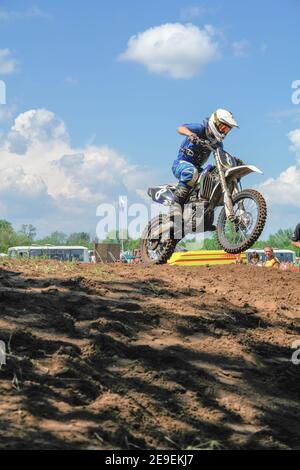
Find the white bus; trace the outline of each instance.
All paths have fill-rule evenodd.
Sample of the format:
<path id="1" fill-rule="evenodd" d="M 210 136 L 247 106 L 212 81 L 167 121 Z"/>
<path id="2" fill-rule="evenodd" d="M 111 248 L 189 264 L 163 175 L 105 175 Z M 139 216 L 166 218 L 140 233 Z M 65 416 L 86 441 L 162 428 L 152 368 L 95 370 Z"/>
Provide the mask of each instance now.
<path id="1" fill-rule="evenodd" d="M 12 258 L 23 257 L 23 258 L 40 257 L 51 259 L 66 261 L 71 261 L 90 262 L 88 248 L 81 246 L 58 246 L 46 245 L 42 246 L 38 245 L 32 245 L 30 246 L 20 246 L 10 247 L 8 250 L 8 256 Z"/>
<path id="2" fill-rule="evenodd" d="M 296 255 L 293 250 L 281 249 L 274 249 L 274 256 L 277 257 L 280 262 L 296 263 L 295 262 Z M 249 264 L 250 260 L 250 257 L 251 253 L 255 252 L 259 255 L 261 263 L 266 261 L 266 257 L 263 249 L 250 249 L 246 251 L 246 254 L 248 262 Z"/>

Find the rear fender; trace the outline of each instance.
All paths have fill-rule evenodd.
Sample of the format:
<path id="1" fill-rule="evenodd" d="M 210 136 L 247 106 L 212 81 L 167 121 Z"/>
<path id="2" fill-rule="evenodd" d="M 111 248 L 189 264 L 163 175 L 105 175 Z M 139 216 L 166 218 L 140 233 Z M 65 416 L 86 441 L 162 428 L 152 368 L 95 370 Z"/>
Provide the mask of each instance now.
<path id="1" fill-rule="evenodd" d="M 169 185 L 165 185 L 161 186 L 155 187 L 148 189 L 148 194 L 154 202 L 167 206 L 171 206 L 173 204 L 174 200 L 174 196 L 175 186 Z"/>

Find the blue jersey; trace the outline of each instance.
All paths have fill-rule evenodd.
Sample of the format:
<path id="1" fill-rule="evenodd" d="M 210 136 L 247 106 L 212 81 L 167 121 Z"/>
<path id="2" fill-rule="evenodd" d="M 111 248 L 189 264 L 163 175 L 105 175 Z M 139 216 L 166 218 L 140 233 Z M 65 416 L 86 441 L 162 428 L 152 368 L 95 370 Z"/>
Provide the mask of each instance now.
<path id="1" fill-rule="evenodd" d="M 177 157 L 177 161 L 186 161 L 193 164 L 198 170 L 206 163 L 209 158 L 211 151 L 205 147 L 201 144 L 193 144 L 187 136 L 183 142 L 181 146 Z M 212 140 L 207 131 L 208 125 L 208 121 L 204 121 L 203 124 L 192 123 L 190 124 L 183 124 L 184 127 L 186 127 L 200 138 L 204 140 L 210 140 L 211 144 L 218 146 L 223 150 L 223 143 L 217 142 L 216 140 Z"/>

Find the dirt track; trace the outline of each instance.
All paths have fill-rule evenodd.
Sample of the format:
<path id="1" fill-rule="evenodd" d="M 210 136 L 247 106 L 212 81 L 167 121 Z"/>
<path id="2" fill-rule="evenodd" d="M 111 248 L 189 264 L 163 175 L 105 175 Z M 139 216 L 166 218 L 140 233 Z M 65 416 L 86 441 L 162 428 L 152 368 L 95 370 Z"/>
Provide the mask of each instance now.
<path id="1" fill-rule="evenodd" d="M 300 340 L 300 274 L 240 266 L 218 267 L 156 267 L 91 265 L 71 266 L 58 263 L 2 261 L 0 267 L 0 340 L 7 342 L 9 353 L 6 364 L 0 371 L 0 448 L 95 449 L 170 449 L 203 448 L 250 449 L 300 449 L 300 367 L 291 363 L 293 341 Z"/>

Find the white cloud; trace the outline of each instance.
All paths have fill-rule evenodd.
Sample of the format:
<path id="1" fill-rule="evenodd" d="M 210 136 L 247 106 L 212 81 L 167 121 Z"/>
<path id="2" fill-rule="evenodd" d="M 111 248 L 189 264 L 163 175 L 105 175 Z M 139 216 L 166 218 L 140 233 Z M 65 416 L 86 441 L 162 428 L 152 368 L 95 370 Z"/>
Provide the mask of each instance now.
<path id="1" fill-rule="evenodd" d="M 1 168 L 0 175 L 0 188 L 1 210 L 1 217 L 5 216 L 10 220 L 13 218 L 20 218 L 25 221 L 27 217 L 34 218 L 40 214 L 46 214 L 51 215 L 51 212 L 54 206 L 52 200 L 47 192 L 47 188 L 45 183 L 40 176 L 36 174 L 26 173 L 21 166 Z"/>
<path id="2" fill-rule="evenodd" d="M 43 147 L 43 151 L 45 151 L 45 146 L 51 148 L 58 143 L 69 143 L 69 137 L 64 124 L 62 120 L 58 118 L 55 114 L 44 109 L 39 109 L 37 110 L 31 110 L 21 114 L 16 118 L 13 126 L 8 134 L 5 144 L 7 150 L 11 153 L 21 155 L 26 154 L 28 149 Z"/>
<path id="3" fill-rule="evenodd" d="M 296 130 L 291 131 L 288 135 L 289 138 L 292 144 L 292 145 L 290 148 L 291 150 L 296 152 L 300 152 L 300 129 L 296 129 Z"/>
<path id="4" fill-rule="evenodd" d="M 66 154 L 59 159 L 53 162 L 53 166 L 58 169 L 65 177 L 66 184 L 60 195 L 70 198 L 76 198 L 83 202 L 94 204 L 107 200 L 111 194 L 121 189 L 126 192 L 126 186 L 124 178 L 129 171 L 134 171 L 134 167 L 129 165 L 127 161 L 115 151 L 107 147 L 100 147 L 91 146 L 78 153 Z"/>
<path id="5" fill-rule="evenodd" d="M 0 74 L 5 75 L 11 74 L 15 72 L 17 68 L 17 62 L 12 56 L 12 54 L 10 50 L 6 48 L 7 49 L 0 49 Z"/>
<path id="6" fill-rule="evenodd" d="M 239 58 L 247 56 L 246 55 L 250 45 L 248 41 L 244 39 L 243 40 L 235 42 L 232 45 L 234 56 Z"/>
<path id="7" fill-rule="evenodd" d="M 182 10 L 180 15 L 183 20 L 188 20 L 202 16 L 208 14 L 212 14 L 214 13 L 218 10 L 215 8 L 208 7 L 204 5 L 196 5 L 198 6 L 193 6 L 187 7 Z"/>
<path id="8" fill-rule="evenodd" d="M 22 167 L 11 167 L 2 169 L 0 173 L 0 194 L 7 194 L 8 190 L 11 191 L 10 197 L 18 198 L 21 197 L 32 198 L 39 197 L 42 193 L 46 192 L 46 186 L 44 182 L 38 175 L 26 174 Z"/>
<path id="9" fill-rule="evenodd" d="M 2 204 L 0 218 L 4 213 L 9 220 L 21 223 L 29 222 L 50 231 L 58 229 L 65 230 L 88 230 L 96 226 L 96 206 L 103 202 L 115 203 L 118 199 L 119 194 L 128 194 L 131 199 L 137 199 L 141 191 L 146 188 L 150 178 L 150 172 L 129 163 L 127 159 L 115 150 L 105 146 L 87 145 L 82 148 L 73 148 L 64 122 L 55 114 L 45 109 L 33 109 L 18 115 L 7 135 L 3 139 L 0 148 L 0 199 Z"/>
<path id="10" fill-rule="evenodd" d="M 67 83 L 73 85 L 77 85 L 79 83 L 79 79 L 76 77 L 71 76 L 67 76 L 64 80 L 66 84 Z"/>
<path id="11" fill-rule="evenodd" d="M 288 205 L 293 206 L 300 208 L 300 165 L 294 165 L 289 167 L 285 170 L 276 178 L 270 178 L 260 185 L 260 189 L 262 193 L 266 198 L 269 203 L 273 205 L 280 206 Z"/>
<path id="12" fill-rule="evenodd" d="M 42 18 L 49 18 L 52 16 L 36 6 L 33 7 L 24 11 L 0 10 L 0 20 L 10 20 L 21 19 Z"/>
<path id="13" fill-rule="evenodd" d="M 298 122 L 299 121 L 300 107 L 295 106 L 294 108 L 276 111 L 270 112 L 267 115 L 267 117 L 276 123 L 281 123 L 284 119 L 288 119 L 292 118 L 294 122 Z"/>
<path id="14" fill-rule="evenodd" d="M 57 142 L 69 142 L 69 137 L 64 122 L 53 113 L 45 109 L 39 109 L 35 110 L 31 110 L 21 114 L 15 119 L 15 123 L 11 130 L 26 139 L 32 146 L 36 143 L 44 143 L 51 144 Z"/>
<path id="15" fill-rule="evenodd" d="M 268 48 L 268 44 L 264 43 L 263 42 L 260 46 L 260 52 L 263 54 L 267 52 Z"/>
<path id="16" fill-rule="evenodd" d="M 297 153 L 296 163 L 285 170 L 276 178 L 270 178 L 260 185 L 258 188 L 266 198 L 269 204 L 277 210 L 281 211 L 280 207 L 287 206 L 290 208 L 300 208 L 300 152 L 300 129 L 297 129 L 287 134 L 292 144 L 289 149 Z M 286 215 L 282 212 L 283 220 Z"/>
<path id="17" fill-rule="evenodd" d="M 0 123 L 7 122 L 12 120 L 16 112 L 17 108 L 16 104 L 11 104 L 13 105 L 4 105 L 0 106 Z"/>
<path id="18" fill-rule="evenodd" d="M 188 79 L 193 77 L 203 70 L 207 65 L 218 57 L 219 53 L 219 45 L 214 41 L 215 31 L 211 26 L 206 26 L 202 29 L 191 24 L 169 23 L 160 26 L 151 28 L 134 36 L 129 39 L 127 49 L 124 53 L 120 55 L 120 59 L 132 61 L 143 64 L 151 72 L 168 76 L 174 79 Z"/>

